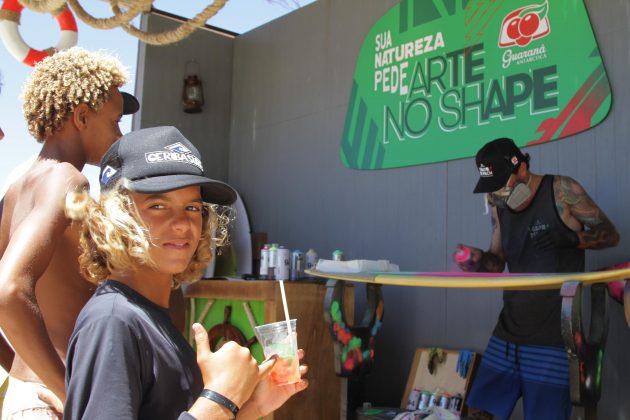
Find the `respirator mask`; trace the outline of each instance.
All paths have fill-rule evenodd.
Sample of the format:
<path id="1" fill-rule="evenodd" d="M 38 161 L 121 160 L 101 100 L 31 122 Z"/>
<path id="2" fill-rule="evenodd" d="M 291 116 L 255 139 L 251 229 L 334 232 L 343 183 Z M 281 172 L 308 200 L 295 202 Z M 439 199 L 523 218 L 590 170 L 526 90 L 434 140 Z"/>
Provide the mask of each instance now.
<path id="1" fill-rule="evenodd" d="M 488 194 L 487 195 L 488 203 L 498 208 L 510 208 L 511 210 L 515 210 L 522 206 L 531 196 L 531 191 L 529 187 L 532 178 L 531 173 L 526 184 L 518 182 L 514 187 L 508 187 L 509 179 L 505 186 L 499 190 Z"/>

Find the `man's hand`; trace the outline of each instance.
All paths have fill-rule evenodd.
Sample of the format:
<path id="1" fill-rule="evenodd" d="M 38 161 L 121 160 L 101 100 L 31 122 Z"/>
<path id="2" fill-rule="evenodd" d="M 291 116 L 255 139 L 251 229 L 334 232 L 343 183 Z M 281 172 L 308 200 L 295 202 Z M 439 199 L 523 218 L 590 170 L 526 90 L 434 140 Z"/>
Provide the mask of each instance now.
<path id="1" fill-rule="evenodd" d="M 37 391 L 38 398 L 49 406 L 51 410 L 53 410 L 59 419 L 62 419 L 63 415 L 63 404 L 61 400 L 50 390 L 43 386 Z"/>
<path id="2" fill-rule="evenodd" d="M 251 396 L 239 414 L 239 418 L 252 419 L 263 417 L 282 406 L 292 396 L 308 387 L 308 380 L 303 378 L 298 382 L 293 384 L 279 385 L 275 384 L 269 375 L 265 375 L 261 380 Z M 304 365 L 300 365 L 300 375 L 303 376 L 307 373 L 308 367 Z M 304 357 L 304 351 L 299 348 L 298 353 L 299 360 Z"/>
<path id="3" fill-rule="evenodd" d="M 209 344 L 207 331 L 200 324 L 196 323 L 192 326 L 197 348 L 197 362 L 201 370 L 205 388 L 220 393 L 240 407 L 248 400 L 261 379 L 266 378 L 276 361 L 275 356 L 259 366 L 247 347 L 243 347 L 232 341 L 228 341 L 216 352 L 211 351 Z"/>

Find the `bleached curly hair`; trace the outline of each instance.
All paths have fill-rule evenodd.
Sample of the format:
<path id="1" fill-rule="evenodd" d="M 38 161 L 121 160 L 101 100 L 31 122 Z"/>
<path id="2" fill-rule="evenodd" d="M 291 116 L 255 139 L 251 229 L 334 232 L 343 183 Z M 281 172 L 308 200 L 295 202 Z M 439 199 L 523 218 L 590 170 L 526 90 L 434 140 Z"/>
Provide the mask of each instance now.
<path id="1" fill-rule="evenodd" d="M 82 231 L 80 241 L 81 254 L 79 258 L 81 272 L 89 281 L 98 284 L 107 279 L 112 272 L 132 271 L 140 265 L 155 267 L 155 263 L 148 254 L 151 243 L 148 229 L 142 221 L 128 189 L 124 188 L 122 180 L 113 189 L 102 192 L 98 202 L 91 198 L 86 190 L 71 192 L 66 197 L 66 214 L 70 219 L 82 222 Z M 226 245 L 228 241 L 228 227 L 230 222 L 229 207 L 204 204 L 204 210 L 202 214 L 202 229 L 199 244 L 187 268 L 181 273 L 175 275 L 173 287 L 196 281 L 200 278 L 205 267 L 212 259 L 211 246 L 213 242 L 218 247 Z"/>
<path id="2" fill-rule="evenodd" d="M 29 131 L 39 143 L 43 143 L 48 137 L 61 128 L 64 122 L 80 103 L 86 103 L 92 110 L 97 111 L 110 99 L 110 88 L 115 87 L 120 87 L 128 81 L 128 74 L 126 69 L 116 57 L 103 52 L 90 52 L 79 47 L 74 47 L 59 52 L 45 59 L 36 65 L 32 73 L 23 86 L 21 98 L 23 103 L 23 111 Z"/>

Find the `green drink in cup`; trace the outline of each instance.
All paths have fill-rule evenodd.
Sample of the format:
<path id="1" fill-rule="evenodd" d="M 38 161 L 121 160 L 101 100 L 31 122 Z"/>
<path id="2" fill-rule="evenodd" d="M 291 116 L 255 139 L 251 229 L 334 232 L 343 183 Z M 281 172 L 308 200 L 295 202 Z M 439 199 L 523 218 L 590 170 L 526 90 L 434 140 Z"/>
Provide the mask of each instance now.
<path id="1" fill-rule="evenodd" d="M 273 381 L 277 384 L 288 384 L 300 382 L 299 363 L 297 349 L 296 318 L 290 321 L 291 329 L 291 335 L 289 335 L 286 321 L 282 321 L 263 325 L 255 327 L 255 334 L 259 342 L 262 346 L 265 357 L 267 358 L 275 354 L 279 356 L 270 374 Z"/>

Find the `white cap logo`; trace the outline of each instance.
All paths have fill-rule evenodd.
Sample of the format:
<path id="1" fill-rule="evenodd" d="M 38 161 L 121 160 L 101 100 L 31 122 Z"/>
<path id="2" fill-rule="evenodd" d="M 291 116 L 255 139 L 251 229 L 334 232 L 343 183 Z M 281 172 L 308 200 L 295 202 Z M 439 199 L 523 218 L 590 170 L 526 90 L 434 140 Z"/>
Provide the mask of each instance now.
<path id="1" fill-rule="evenodd" d="M 492 177 L 493 175 L 492 169 L 490 166 L 486 166 L 483 164 L 481 164 L 478 169 L 481 177 Z"/>
<path id="2" fill-rule="evenodd" d="M 203 167 L 200 159 L 192 153 L 192 151 L 179 142 L 163 147 L 168 151 L 157 151 L 145 153 L 145 160 L 149 163 L 172 162 L 179 162 L 194 165 L 203 172 Z"/>

